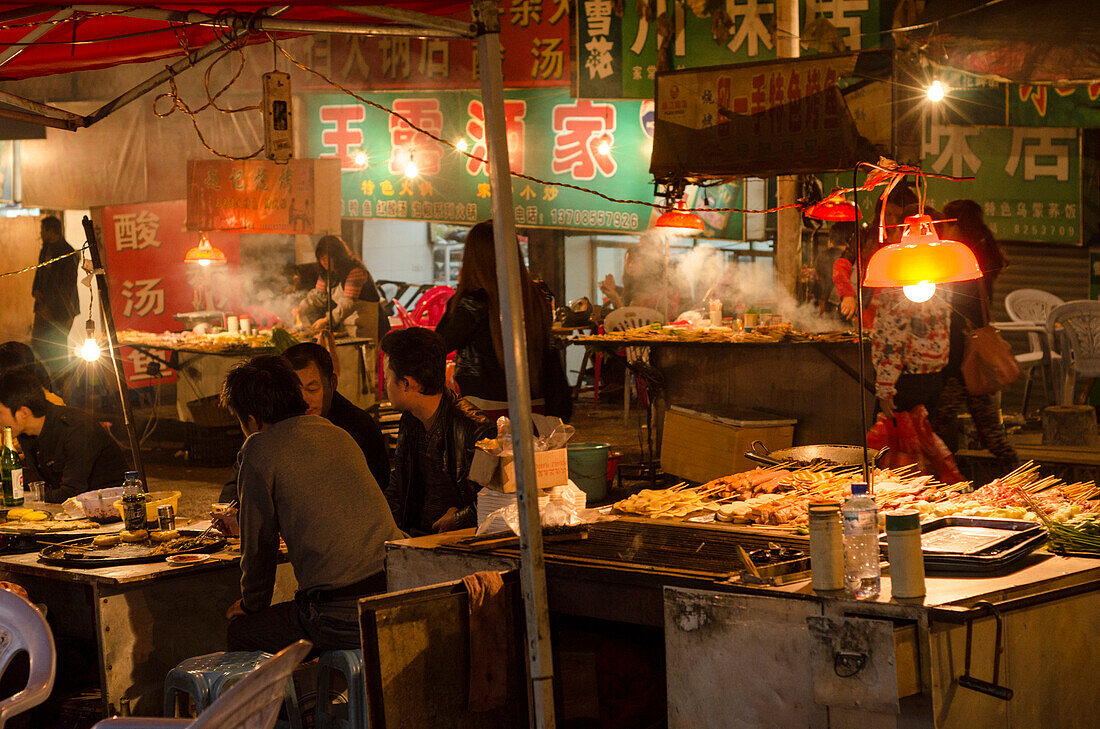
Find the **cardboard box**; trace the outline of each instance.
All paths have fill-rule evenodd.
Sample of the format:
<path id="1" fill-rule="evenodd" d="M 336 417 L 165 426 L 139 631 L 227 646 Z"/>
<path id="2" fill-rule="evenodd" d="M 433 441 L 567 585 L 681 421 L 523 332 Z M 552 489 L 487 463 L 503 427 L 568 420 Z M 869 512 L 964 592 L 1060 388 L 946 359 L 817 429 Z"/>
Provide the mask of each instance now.
<path id="1" fill-rule="evenodd" d="M 667 473 L 700 483 L 731 474 L 753 469 L 759 465 L 743 456 L 755 440 L 761 440 L 770 450 L 791 447 L 796 420 L 761 411 L 731 409 L 715 415 L 688 408 L 674 406 L 666 411 L 662 433 L 661 452 L 661 467 Z"/>
<path id="2" fill-rule="evenodd" d="M 516 480 L 514 470 L 514 458 L 510 456 L 499 457 L 490 455 L 477 449 L 471 464 L 470 479 L 488 488 L 505 493 L 514 493 L 516 489 Z M 567 484 L 568 478 L 568 469 L 567 448 L 535 452 L 535 466 L 538 488 L 543 490 Z"/>

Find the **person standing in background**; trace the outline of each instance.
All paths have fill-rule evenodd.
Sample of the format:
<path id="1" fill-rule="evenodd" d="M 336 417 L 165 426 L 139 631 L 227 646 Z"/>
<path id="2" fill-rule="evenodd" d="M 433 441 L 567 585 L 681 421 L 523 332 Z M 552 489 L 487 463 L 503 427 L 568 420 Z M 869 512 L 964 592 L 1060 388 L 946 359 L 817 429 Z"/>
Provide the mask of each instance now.
<path id="1" fill-rule="evenodd" d="M 1007 473 L 1019 466 L 1019 458 L 1005 434 L 996 397 L 992 395 L 975 395 L 968 392 L 961 368 L 965 353 L 967 332 L 988 325 L 994 282 L 1008 264 L 992 232 L 985 224 L 981 206 L 973 200 L 961 199 L 948 202 L 943 211 L 944 223 L 943 237 L 966 244 L 975 255 L 982 273 L 981 279 L 956 283 L 948 286 L 951 311 L 949 360 L 944 372 L 944 386 L 938 407 L 931 420 L 932 428 L 944 441 L 952 452 L 957 451 L 958 441 L 956 415 L 965 403 L 982 446 L 993 454 L 1001 472 Z"/>
<path id="2" fill-rule="evenodd" d="M 36 269 L 32 285 L 32 294 L 34 301 L 34 317 L 32 331 L 32 347 L 37 357 L 46 367 L 58 387 L 62 384 L 68 355 L 68 335 L 79 309 L 77 287 L 77 255 L 67 257 Z M 41 222 L 41 234 L 42 244 L 39 255 L 39 264 L 73 252 L 75 250 L 64 240 L 62 223 L 56 216 L 46 216 Z"/>
<path id="3" fill-rule="evenodd" d="M 826 249 L 818 254 L 814 267 L 817 278 L 816 292 L 818 312 L 823 315 L 837 311 L 840 303 L 840 296 L 836 288 L 833 278 L 834 265 L 847 249 L 857 234 L 856 224 L 852 221 L 837 221 L 829 229 Z"/>

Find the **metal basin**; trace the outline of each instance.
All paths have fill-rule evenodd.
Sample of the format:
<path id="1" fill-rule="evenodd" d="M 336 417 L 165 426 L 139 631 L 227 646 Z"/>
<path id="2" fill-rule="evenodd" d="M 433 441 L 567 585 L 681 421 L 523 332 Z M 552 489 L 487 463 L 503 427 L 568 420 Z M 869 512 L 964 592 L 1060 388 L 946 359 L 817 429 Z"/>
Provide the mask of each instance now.
<path id="1" fill-rule="evenodd" d="M 771 451 L 759 440 L 753 442 L 752 449 L 744 453 L 746 458 L 765 465 L 774 466 L 790 461 L 801 462 L 808 462 L 820 459 L 844 466 L 862 466 L 865 450 L 861 445 L 814 445 L 798 446 Z M 878 451 L 866 450 L 871 464 L 877 466 L 882 457 L 888 452 L 889 448 L 885 447 Z"/>

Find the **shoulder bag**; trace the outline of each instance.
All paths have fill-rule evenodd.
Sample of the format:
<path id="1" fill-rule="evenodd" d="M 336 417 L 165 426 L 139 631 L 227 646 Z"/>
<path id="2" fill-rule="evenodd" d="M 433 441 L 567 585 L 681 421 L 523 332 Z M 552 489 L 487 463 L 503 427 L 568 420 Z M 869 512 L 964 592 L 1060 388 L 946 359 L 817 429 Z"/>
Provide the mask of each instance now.
<path id="1" fill-rule="evenodd" d="M 981 294 L 983 312 L 986 322 L 985 326 L 970 329 L 965 335 L 965 350 L 961 369 L 964 382 L 969 393 L 975 395 L 988 395 L 999 391 L 1016 380 L 1022 374 L 1019 365 L 1015 359 L 1010 346 L 1002 337 L 997 329 L 987 323 L 991 320 L 988 300 L 983 290 Z"/>

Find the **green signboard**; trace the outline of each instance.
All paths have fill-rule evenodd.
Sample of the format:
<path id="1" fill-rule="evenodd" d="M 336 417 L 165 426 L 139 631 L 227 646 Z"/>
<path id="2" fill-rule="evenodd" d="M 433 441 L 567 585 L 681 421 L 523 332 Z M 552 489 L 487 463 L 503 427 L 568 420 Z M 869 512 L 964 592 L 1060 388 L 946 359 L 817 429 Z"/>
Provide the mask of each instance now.
<path id="1" fill-rule="evenodd" d="M 1003 240 L 1066 243 L 1082 243 L 1081 141 L 1079 131 L 1071 128 L 942 126 L 928 124 L 924 130 L 922 170 L 958 177 L 975 176 L 973 183 L 928 179 L 928 204 L 938 209 L 951 199 L 970 198 L 982 204 L 986 222 L 997 238 Z"/>
<path id="2" fill-rule="evenodd" d="M 489 178 L 484 164 L 419 132 L 399 118 L 342 95 L 322 94 L 305 97 L 309 157 L 341 159 L 342 217 L 409 220 L 470 224 L 491 216 Z M 507 91 L 505 104 L 511 169 L 542 181 L 588 188 L 618 200 L 654 201 L 654 185 L 648 170 L 653 128 L 652 101 L 601 101 L 571 98 L 566 90 L 530 90 Z M 612 202 L 585 191 L 512 177 L 517 226 L 636 233 L 648 229 L 657 214 L 651 206 Z M 483 108 L 478 94 L 458 90 L 438 92 L 390 92 L 371 94 L 371 100 L 397 112 L 416 125 L 456 144 L 462 139 L 471 155 L 485 157 Z M 744 238 L 743 215 L 716 213 L 704 214 L 708 227 L 703 236 L 739 240 Z M 738 183 L 707 190 L 710 207 L 744 207 L 743 187 Z"/>
<path id="3" fill-rule="evenodd" d="M 643 0 L 621 3 L 610 0 L 583 0 L 577 3 L 577 68 L 579 96 L 591 98 L 654 98 L 654 82 L 660 53 L 671 59 L 669 70 L 769 60 L 777 58 L 775 39 L 775 3 L 758 0 L 727 0 L 718 3 L 699 0 Z M 799 0 L 799 13 L 803 55 L 816 52 L 833 53 L 879 46 L 880 19 L 879 0 Z M 621 18 L 614 10 L 621 7 Z"/>

